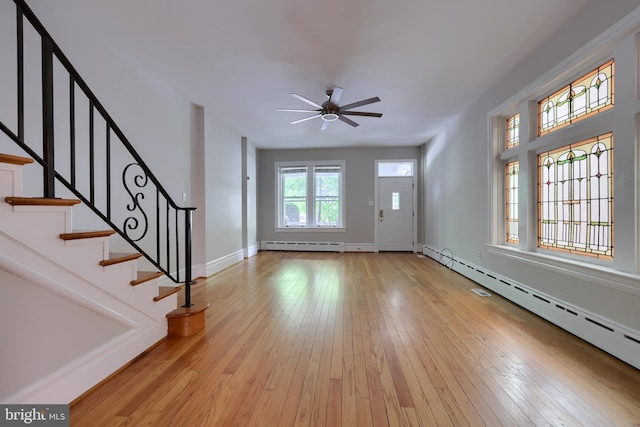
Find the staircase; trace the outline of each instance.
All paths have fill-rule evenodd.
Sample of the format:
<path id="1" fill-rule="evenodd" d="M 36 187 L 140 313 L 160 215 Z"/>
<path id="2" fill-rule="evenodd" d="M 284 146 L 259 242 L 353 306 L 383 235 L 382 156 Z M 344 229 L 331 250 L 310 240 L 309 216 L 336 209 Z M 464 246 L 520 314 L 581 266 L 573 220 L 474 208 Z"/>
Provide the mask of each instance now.
<path id="1" fill-rule="evenodd" d="M 69 199 L 27 198 L 22 196 L 22 170 L 34 160 L 16 156 L 0 154 L 0 270 L 4 275 L 1 283 L 3 328 L 11 328 L 11 322 L 16 322 L 16 337 L 2 333 L 2 339 L 13 339 L 12 350 L 2 349 L 3 366 L 20 366 L 22 372 L 14 378 L 3 378 L 4 386 L 0 385 L 0 402 L 25 402 L 68 403 L 167 335 L 167 314 L 176 310 L 178 286 L 158 286 L 162 272 L 138 271 L 137 264 L 140 253 L 109 253 L 109 238 L 115 231 L 77 231 L 73 229 L 72 210 L 79 200 Z M 33 358 L 33 352 L 47 352 L 47 357 Z M 57 349 L 60 344 L 73 349 Z M 35 372 L 34 378 L 29 378 L 29 372 Z M 22 295 L 27 288 L 30 296 Z"/>
<path id="2" fill-rule="evenodd" d="M 0 153 L 0 403 L 69 403 L 168 335 L 189 336 L 204 330 L 204 311 L 209 305 L 191 303 L 192 267 L 192 213 L 197 209 L 177 204 L 24 0 L 0 1 L 0 16 L 15 20 L 15 27 L 5 25 L 1 55 L 5 70 L 16 70 L 6 81 L 15 83 L 15 92 L 0 98 L 0 150 L 13 155 Z M 72 218 L 74 205 L 82 204 L 80 213 L 76 206 L 77 224 L 90 217 L 100 219 L 107 230 L 74 230 Z M 146 263 L 152 271 L 138 271 L 138 262 L 143 257 Z M 184 304 L 177 308 L 177 293 L 183 287 Z M 29 192 L 41 197 L 23 197 L 23 183 Z M 24 168 L 35 168 L 23 179 Z M 122 248 L 131 248 L 132 253 L 120 253 Z M 169 283 L 173 286 L 159 286 L 159 280 Z M 119 252 L 111 253 L 110 246 L 120 248 Z M 62 190 L 68 199 L 55 195 Z M 115 233 L 121 240 L 111 239 Z"/>

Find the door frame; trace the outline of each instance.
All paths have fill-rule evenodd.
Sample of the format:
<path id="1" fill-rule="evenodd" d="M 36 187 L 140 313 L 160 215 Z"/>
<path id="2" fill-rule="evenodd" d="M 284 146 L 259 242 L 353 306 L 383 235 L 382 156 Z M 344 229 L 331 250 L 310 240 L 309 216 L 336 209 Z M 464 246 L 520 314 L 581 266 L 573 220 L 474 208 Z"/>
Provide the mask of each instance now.
<path id="1" fill-rule="evenodd" d="M 379 167 L 379 163 L 394 162 L 411 162 L 413 165 L 412 187 L 413 207 L 413 219 L 412 223 L 413 229 L 412 237 L 413 241 L 413 252 L 418 252 L 417 247 L 417 215 L 417 173 L 417 159 L 376 159 L 374 169 L 374 224 L 374 248 L 375 252 L 379 252 L 379 223 L 378 219 L 379 211 L 379 177 L 378 173 Z"/>

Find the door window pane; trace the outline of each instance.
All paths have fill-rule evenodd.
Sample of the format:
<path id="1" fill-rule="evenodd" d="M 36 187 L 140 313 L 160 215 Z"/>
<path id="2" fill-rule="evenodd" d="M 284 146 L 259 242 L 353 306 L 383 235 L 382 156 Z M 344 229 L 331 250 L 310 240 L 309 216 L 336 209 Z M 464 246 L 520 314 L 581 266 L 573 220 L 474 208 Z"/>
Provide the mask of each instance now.
<path id="1" fill-rule="evenodd" d="M 400 208 L 400 193 L 398 192 L 393 192 L 392 195 L 392 210 L 399 210 Z"/>

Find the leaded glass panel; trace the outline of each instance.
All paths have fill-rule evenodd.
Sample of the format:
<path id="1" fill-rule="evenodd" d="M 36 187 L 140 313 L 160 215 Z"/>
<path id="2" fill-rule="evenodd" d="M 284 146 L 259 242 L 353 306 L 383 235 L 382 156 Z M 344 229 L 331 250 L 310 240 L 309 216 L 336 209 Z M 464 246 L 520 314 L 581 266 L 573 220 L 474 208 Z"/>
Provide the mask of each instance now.
<path id="1" fill-rule="evenodd" d="M 541 100 L 538 105 L 538 134 L 543 135 L 575 122 L 613 107 L 614 101 L 614 61 L 612 60 L 594 70 L 571 83 L 548 97 Z"/>
<path id="2" fill-rule="evenodd" d="M 518 233 L 518 189 L 519 167 L 519 162 L 515 161 L 516 162 L 511 162 L 506 165 L 506 240 L 513 243 L 518 242 L 519 238 Z"/>
<path id="3" fill-rule="evenodd" d="M 520 118 L 519 113 L 507 119 L 506 128 L 506 149 L 511 148 L 517 146 L 519 143 L 519 130 Z"/>
<path id="4" fill-rule="evenodd" d="M 613 258 L 613 134 L 610 133 L 538 155 L 539 183 L 539 246 L 547 248 L 592 255 L 607 258 Z"/>

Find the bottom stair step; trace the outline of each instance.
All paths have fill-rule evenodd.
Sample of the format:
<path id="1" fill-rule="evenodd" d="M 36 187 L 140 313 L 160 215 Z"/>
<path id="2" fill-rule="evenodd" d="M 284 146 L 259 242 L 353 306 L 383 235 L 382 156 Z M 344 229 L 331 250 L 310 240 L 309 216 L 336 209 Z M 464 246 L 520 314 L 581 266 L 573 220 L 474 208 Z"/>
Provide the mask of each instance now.
<path id="1" fill-rule="evenodd" d="M 197 303 L 190 307 L 181 307 L 173 311 L 166 315 L 168 322 L 168 336 L 183 337 L 194 335 L 205 329 L 205 310 L 209 307 L 209 303 Z"/>

